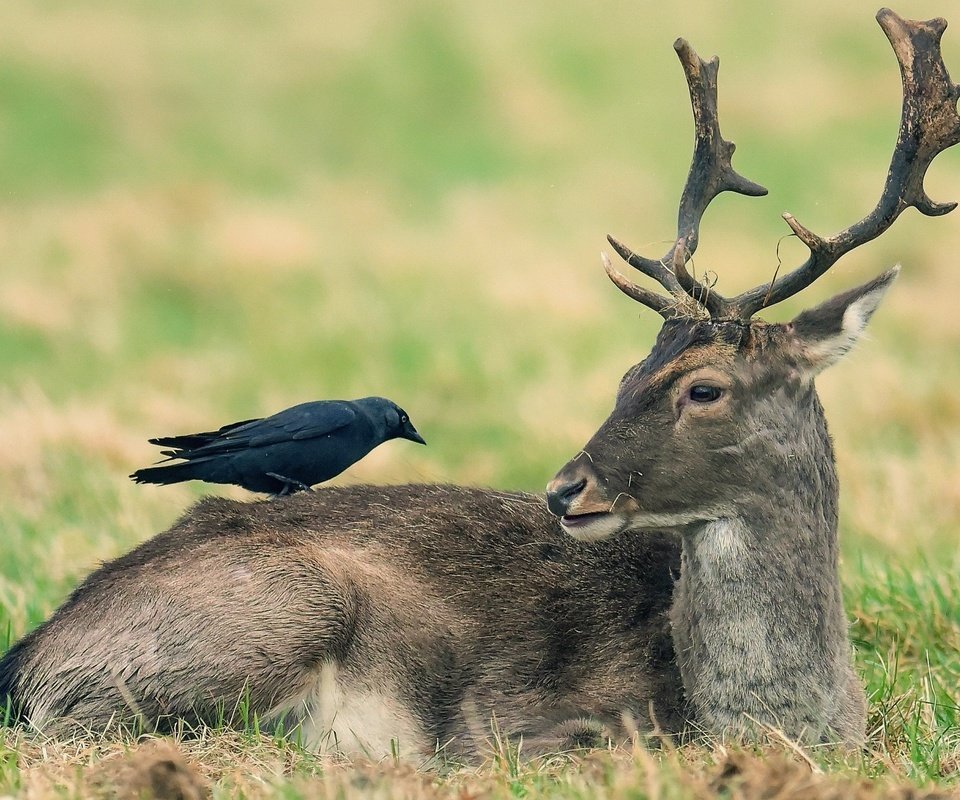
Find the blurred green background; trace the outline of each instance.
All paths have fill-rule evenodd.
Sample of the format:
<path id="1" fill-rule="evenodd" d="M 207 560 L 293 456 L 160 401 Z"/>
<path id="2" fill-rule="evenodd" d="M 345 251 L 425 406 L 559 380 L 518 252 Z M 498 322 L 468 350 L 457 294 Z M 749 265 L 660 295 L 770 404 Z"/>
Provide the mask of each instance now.
<path id="1" fill-rule="evenodd" d="M 779 217 L 785 209 L 823 235 L 847 226 L 871 210 L 879 195 L 899 120 L 900 88 L 897 63 L 868 3 L 723 2 L 690 4 L 602 2 L 371 2 L 116 0 L 5 0 L 0 9 L 0 604 L 13 636 L 42 619 L 92 566 L 169 525 L 201 493 L 245 493 L 201 486 L 137 487 L 125 475 L 157 456 L 147 437 L 205 429 L 310 399 L 384 394 L 405 406 L 430 446 L 393 441 L 337 481 L 447 481 L 537 490 L 603 421 L 623 371 L 647 353 L 660 319 L 620 295 L 605 279 L 597 258 L 609 231 L 652 256 L 666 250 L 690 156 L 692 128 L 686 87 L 671 44 L 681 34 L 705 57 L 721 54 L 720 103 L 724 134 L 739 143 L 735 166 L 770 189 L 767 199 L 722 196 L 707 213 L 695 266 L 719 273 L 719 290 L 731 294 L 770 278 L 780 255 L 789 267 L 806 256 Z M 871 326 L 872 339 L 820 381 L 841 468 L 846 561 L 897 554 L 954 552 L 960 526 L 960 275 L 960 215 L 928 220 L 910 210 L 884 238 L 853 253 L 797 301 L 773 313 L 778 320 L 901 262 L 904 275 Z M 935 200 L 960 199 L 960 151 L 937 160 L 926 184 Z M 896 10 L 913 18 L 952 13 L 947 3 L 909 3 Z M 946 62 L 960 75 L 960 31 L 950 29 L 945 41 Z"/>

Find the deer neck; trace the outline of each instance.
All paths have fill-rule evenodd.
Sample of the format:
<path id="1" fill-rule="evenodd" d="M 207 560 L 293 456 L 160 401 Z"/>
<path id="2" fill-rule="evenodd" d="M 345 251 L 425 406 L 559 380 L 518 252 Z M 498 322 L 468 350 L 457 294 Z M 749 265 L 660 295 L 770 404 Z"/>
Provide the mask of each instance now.
<path id="1" fill-rule="evenodd" d="M 732 516 L 689 527 L 683 534 L 681 575 L 677 583 L 671 617 L 679 667 L 695 722 L 714 734 L 749 732 L 768 724 L 792 737 L 809 741 L 823 737 L 852 675 L 845 617 L 837 568 L 836 515 L 837 486 L 831 458 L 825 469 L 822 456 L 819 463 L 794 463 L 793 469 L 814 469 L 790 491 L 761 486 Z"/>

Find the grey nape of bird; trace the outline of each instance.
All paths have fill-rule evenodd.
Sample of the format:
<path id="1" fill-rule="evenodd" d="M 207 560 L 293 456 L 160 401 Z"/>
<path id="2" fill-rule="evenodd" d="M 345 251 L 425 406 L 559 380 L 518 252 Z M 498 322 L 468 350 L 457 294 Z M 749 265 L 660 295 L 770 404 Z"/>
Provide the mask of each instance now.
<path id="1" fill-rule="evenodd" d="M 129 476 L 136 483 L 170 484 L 190 480 L 237 485 L 255 492 L 283 495 L 309 489 L 313 485 L 335 477 L 383 442 L 396 438 L 403 438 L 425 445 L 406 412 L 391 401 L 381 397 L 368 397 L 351 401 L 317 401 L 300 404 L 268 417 L 228 424 L 215 431 L 150 439 L 150 444 L 171 448 L 162 452 L 168 462 L 180 459 L 180 463 L 159 465 L 137 470 Z"/>

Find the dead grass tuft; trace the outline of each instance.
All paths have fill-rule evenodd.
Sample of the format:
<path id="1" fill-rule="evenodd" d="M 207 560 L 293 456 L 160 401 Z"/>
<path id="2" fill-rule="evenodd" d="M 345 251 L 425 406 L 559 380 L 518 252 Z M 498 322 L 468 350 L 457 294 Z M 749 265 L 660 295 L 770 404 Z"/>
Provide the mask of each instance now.
<path id="1" fill-rule="evenodd" d="M 199 800 L 210 796 L 210 786 L 194 764 L 176 747 L 168 741 L 158 740 L 148 742 L 120 758 L 105 762 L 100 770 L 95 766 L 90 782 L 121 800 L 150 798 L 154 800 Z"/>
<path id="2" fill-rule="evenodd" d="M 784 753 L 772 751 L 757 755 L 744 752 L 734 752 L 727 755 L 710 776 L 707 784 L 710 794 L 700 796 L 721 796 L 736 800 L 804 800 L 808 798 L 819 800 L 878 800 L 883 797 L 892 800 L 929 800 L 956 797 L 953 792 L 898 785 L 887 785 L 882 782 L 864 778 L 854 779 L 847 777 L 814 772 L 809 765 Z"/>

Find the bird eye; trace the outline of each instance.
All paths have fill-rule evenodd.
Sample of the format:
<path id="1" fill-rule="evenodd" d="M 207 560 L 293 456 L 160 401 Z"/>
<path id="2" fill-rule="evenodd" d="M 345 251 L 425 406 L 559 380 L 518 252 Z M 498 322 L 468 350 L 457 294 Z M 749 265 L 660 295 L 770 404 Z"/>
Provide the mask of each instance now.
<path id="1" fill-rule="evenodd" d="M 708 385 L 695 385 L 689 389 L 689 396 L 692 401 L 699 403 L 710 403 L 719 399 L 723 392 L 720 388 Z"/>
<path id="2" fill-rule="evenodd" d="M 401 423 L 405 423 L 408 422 L 408 418 L 409 419 L 407 415 L 401 415 Z"/>

